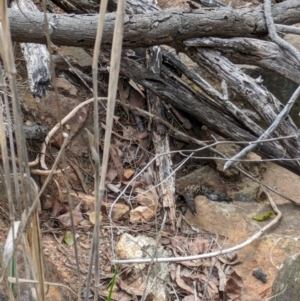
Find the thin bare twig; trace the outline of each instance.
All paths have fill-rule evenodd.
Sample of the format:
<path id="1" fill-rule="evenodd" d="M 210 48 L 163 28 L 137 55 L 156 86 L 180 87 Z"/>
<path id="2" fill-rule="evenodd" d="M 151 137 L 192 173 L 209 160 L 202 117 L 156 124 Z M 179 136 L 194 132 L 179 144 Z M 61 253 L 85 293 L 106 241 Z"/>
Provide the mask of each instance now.
<path id="1" fill-rule="evenodd" d="M 282 111 L 280 112 L 271 125 L 255 142 L 255 144 L 252 143 L 241 151 L 226 162 L 224 166 L 224 170 L 225 170 L 232 166 L 235 162 L 235 160 L 239 159 L 243 157 L 250 152 L 259 145 L 260 141 L 267 138 L 269 136 L 274 132 L 281 122 L 286 116 L 288 116 L 290 110 L 298 98 L 300 94 L 300 85 L 293 94 L 292 96 Z"/>
<path id="2" fill-rule="evenodd" d="M 278 36 L 274 22 L 272 17 L 271 6 L 271 0 L 264 0 L 264 11 L 269 34 L 273 42 L 277 43 L 279 46 L 288 51 L 300 62 L 300 54 L 298 50 L 293 46 Z M 290 110 L 296 101 L 300 93 L 300 85 L 294 93 L 282 111 L 280 112 L 271 125 L 257 140 L 258 141 L 266 138 L 274 132 L 284 118 L 288 115 Z M 232 159 L 238 159 L 243 157 L 257 146 L 258 145 L 250 145 L 234 156 L 229 161 L 224 164 L 224 171 L 235 163 Z"/>
<path id="3" fill-rule="evenodd" d="M 300 64 L 300 54 L 298 50 L 294 46 L 287 42 L 283 39 L 279 37 L 276 31 L 276 27 L 272 16 L 271 4 L 271 0 L 264 0 L 264 4 L 263 5 L 264 9 L 264 13 L 266 21 L 266 23 L 271 40 L 277 44 L 282 48 L 286 50 L 292 54 L 298 61 Z"/>
<path id="4" fill-rule="evenodd" d="M 288 33 L 300 35 L 300 28 L 298 27 L 285 25 L 277 24 L 275 26 L 278 32 L 279 31 L 284 33 Z"/>
<path id="5" fill-rule="evenodd" d="M 278 222 L 282 216 L 282 214 L 277 207 L 273 199 L 269 198 L 270 203 L 274 211 L 278 215 L 272 221 L 242 243 L 233 247 L 226 249 L 206 254 L 197 255 L 191 256 L 173 257 L 159 258 L 155 258 L 153 262 L 178 262 L 185 261 L 196 260 L 213 257 L 233 252 L 243 248 L 250 244 L 264 234 L 264 233 Z M 143 263 L 149 263 L 154 259 L 130 259 L 128 260 L 112 260 L 112 264 L 120 263 L 118 264 Z"/>
<path id="6" fill-rule="evenodd" d="M 95 181 L 96 215 L 96 220 L 94 228 L 93 245 L 91 250 L 99 250 L 100 217 L 99 217 L 101 205 L 105 190 L 105 182 L 107 170 L 111 138 L 116 96 L 117 91 L 121 57 L 123 33 L 123 29 L 126 1 L 119 1 L 117 9 L 112 48 L 111 64 L 109 80 L 108 95 L 108 102 L 106 120 L 106 126 L 107 128 L 105 134 L 103 156 L 101 170 L 100 185 L 99 182 L 99 176 L 100 166 L 97 162 Z M 96 91 L 97 89 L 96 75 L 93 76 L 94 92 L 94 96 L 95 100 L 94 105 L 94 111 L 95 143 L 94 145 L 97 151 L 97 155 L 99 156 L 98 146 L 99 142 L 99 130 L 98 128 L 99 124 L 95 122 L 98 121 L 98 104 Z M 99 261 L 99 257 L 98 254 L 95 258 L 95 293 L 94 300 L 97 301 L 99 292 L 100 284 Z M 95 47 L 95 52 L 94 57 L 98 58 L 97 52 L 100 47 L 100 42 Z M 104 3 L 107 4 L 107 0 L 103 3 L 101 3 L 101 10 Z M 104 23 L 104 15 L 102 20 Z M 102 31 L 101 33 L 101 39 L 102 37 Z"/>

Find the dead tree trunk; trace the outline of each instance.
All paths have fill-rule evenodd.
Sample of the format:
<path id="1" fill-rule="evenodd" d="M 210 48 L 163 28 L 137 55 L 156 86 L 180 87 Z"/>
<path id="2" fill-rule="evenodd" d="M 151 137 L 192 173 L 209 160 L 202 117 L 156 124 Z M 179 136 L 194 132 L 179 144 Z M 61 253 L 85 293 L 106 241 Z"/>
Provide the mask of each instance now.
<path id="1" fill-rule="evenodd" d="M 29 84 L 31 92 L 35 95 L 41 97 L 46 95 L 46 90 L 48 86 L 51 82 L 50 59 L 50 55 L 46 46 L 38 44 L 30 43 L 21 43 L 20 46 L 26 62 Z M 20 11 L 24 14 L 29 11 L 38 12 L 38 10 L 35 5 L 31 0 L 16 0 L 10 3 L 13 10 Z"/>

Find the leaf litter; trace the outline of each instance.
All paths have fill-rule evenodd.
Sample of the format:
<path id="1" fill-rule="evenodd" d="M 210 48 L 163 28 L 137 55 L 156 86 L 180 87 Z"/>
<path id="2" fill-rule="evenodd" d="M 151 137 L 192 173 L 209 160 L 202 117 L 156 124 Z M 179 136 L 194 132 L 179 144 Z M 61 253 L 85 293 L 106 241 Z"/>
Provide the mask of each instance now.
<path id="1" fill-rule="evenodd" d="M 101 234 L 102 240 L 108 243 L 101 245 L 102 259 L 101 270 L 107 277 L 101 276 L 104 287 L 109 284 L 108 280 L 112 274 L 112 269 L 109 263 L 113 255 L 109 239 L 111 230 L 116 239 L 125 231 L 133 231 L 137 237 L 141 234 L 145 234 L 150 237 L 156 238 L 156 224 L 160 225 L 162 216 L 158 215 L 161 208 L 159 200 L 159 188 L 155 186 L 154 166 L 150 165 L 146 170 L 140 173 L 141 168 L 144 164 L 136 165 L 137 160 L 141 159 L 145 154 L 144 145 L 150 145 L 149 136 L 144 133 L 139 133 L 127 126 L 123 129 L 115 124 L 114 132 L 118 134 L 118 138 L 113 136 L 110 153 L 111 159 L 106 180 L 106 193 L 102 205 L 100 219 L 103 225 Z M 172 287 L 183 300 L 195 300 L 195 295 L 199 301 L 206 297 L 216 301 L 225 299 L 230 300 L 237 300 L 243 287 L 241 278 L 237 275 L 232 266 L 240 261 L 237 256 L 230 257 L 220 256 L 216 259 L 194 260 L 169 264 L 168 274 L 172 282 Z M 207 235 L 201 235 L 188 226 L 179 213 L 180 227 L 182 234 L 175 236 L 168 225 L 164 228 L 159 243 L 174 256 L 184 256 L 202 254 L 220 250 L 219 245 Z M 52 215 L 64 228 L 71 228 L 71 215 L 72 215 L 75 227 L 81 226 L 84 231 L 89 231 L 95 222 L 95 207 L 93 193 L 93 186 L 89 185 L 90 195 L 78 194 L 72 194 L 73 199 L 78 201 L 76 207 L 71 211 L 68 204 L 56 199 L 52 208 Z M 147 286 L 148 265 L 140 268 L 138 274 L 133 266 L 121 265 L 112 294 L 112 300 L 135 300 L 143 295 Z M 108 213 L 112 208 L 112 219 L 117 227 L 107 231 L 104 225 L 109 225 Z M 67 245 L 71 245 L 73 236 L 66 232 L 64 241 Z M 100 292 L 102 297 L 106 298 L 110 292 L 107 288 Z M 89 243 L 81 243 L 82 249 L 88 251 Z M 151 153 L 145 162 L 150 161 Z M 123 141 L 120 137 L 126 137 Z M 119 200 L 115 203 L 117 196 Z M 132 255 L 134 259 L 137 255 Z"/>
<path id="2" fill-rule="evenodd" d="M 99 253 L 101 257 L 101 296 L 106 299 L 109 293 L 108 287 L 113 275 L 114 268 L 110 263 L 116 250 L 112 250 L 111 235 L 116 243 L 124 232 L 137 237 L 144 235 L 152 238 L 157 243 L 150 247 L 154 250 L 160 246 L 165 250 L 169 252 L 169 256 L 185 256 L 209 253 L 220 249 L 218 244 L 208 235 L 198 233 L 188 226 L 179 211 L 177 218 L 179 232 L 176 236 L 167 223 L 161 233 L 161 238 L 157 241 L 159 228 L 162 223 L 160 196 L 160 188 L 155 179 L 155 164 L 151 165 L 141 173 L 142 168 L 154 157 L 151 139 L 151 134 L 148 130 L 148 119 L 142 119 L 143 129 L 140 129 L 131 111 L 118 104 L 114 118 L 113 133 L 110 150 L 110 159 L 108 171 L 106 178 L 106 190 L 101 209 L 100 220 L 102 220 L 101 235 L 101 243 Z M 54 176 L 57 182 L 51 186 L 49 194 L 54 195 L 52 205 L 50 209 L 51 223 L 45 222 L 47 229 L 61 234 L 59 243 L 69 246 L 78 240 L 83 255 L 88 258 L 91 245 L 91 234 L 95 220 L 95 203 L 93 194 L 94 188 L 93 182 L 94 166 L 92 152 L 87 147 L 83 152 L 83 147 L 88 145 L 88 134 L 83 131 L 71 141 L 67 154 L 79 167 L 81 177 L 74 170 L 69 172 L 69 181 L 71 185 L 71 196 L 74 203 L 74 209 L 68 204 L 65 192 L 66 186 L 62 175 Z M 175 292 L 184 301 L 195 300 L 195 294 L 198 301 L 208 297 L 212 300 L 237 300 L 240 295 L 243 286 L 241 278 L 234 270 L 234 265 L 240 261 L 236 255 L 231 257 L 220 256 L 217 258 L 188 261 L 169 264 L 165 270 L 168 275 L 165 286 L 172 280 L 171 299 L 176 299 Z M 112 295 L 112 300 L 136 300 L 144 294 L 146 288 L 148 288 L 147 278 L 151 265 L 137 266 L 123 264 L 120 268 Z M 122 80 L 123 89 L 119 89 L 124 101 L 143 109 L 147 106 L 143 88 L 130 81 L 132 88 L 128 89 L 128 82 Z M 70 247 L 64 256 L 64 260 L 74 266 L 75 256 Z M 73 217 L 75 229 L 79 232 L 79 237 L 75 239 L 69 230 L 71 226 L 71 217 Z M 99 112 L 100 118 L 100 126 L 105 129 L 105 111 Z M 68 267 L 66 279 L 76 279 L 75 272 Z M 99 144 L 100 154 L 104 143 L 101 137 Z M 81 268 L 86 268 L 88 261 L 83 259 Z M 112 224 L 107 215 L 112 208 Z M 59 221 L 58 229 L 64 230 L 56 230 L 53 221 Z M 70 280 L 70 284 L 76 288 L 77 283 Z M 92 126 L 87 125 L 91 133 Z M 151 301 L 151 292 L 147 298 Z M 92 282 L 91 292 L 94 290 Z M 48 151 L 52 149 L 50 145 Z"/>

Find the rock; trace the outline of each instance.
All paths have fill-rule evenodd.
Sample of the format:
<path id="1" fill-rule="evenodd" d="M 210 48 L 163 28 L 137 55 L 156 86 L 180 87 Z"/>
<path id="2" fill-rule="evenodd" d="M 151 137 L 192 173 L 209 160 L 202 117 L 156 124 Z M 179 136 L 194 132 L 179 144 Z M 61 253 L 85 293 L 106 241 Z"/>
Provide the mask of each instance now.
<path id="1" fill-rule="evenodd" d="M 240 172 L 236 169 L 232 167 L 228 169 L 224 170 L 224 164 L 227 162 L 223 160 L 214 159 L 216 166 L 217 171 L 223 176 L 231 179 L 234 180 L 238 179 Z M 240 150 L 240 147 L 234 144 L 218 144 L 215 149 L 224 155 L 228 158 L 230 158 L 237 154 Z M 216 155 L 214 152 L 214 156 L 218 156 L 220 155 Z"/>
<path id="2" fill-rule="evenodd" d="M 300 300 L 300 254 L 287 258 L 280 269 L 272 287 L 272 301 L 296 301 Z"/>
<path id="3" fill-rule="evenodd" d="M 149 275 L 149 280 L 146 276 L 148 271 L 148 264 L 135 264 L 131 270 L 132 271 L 126 273 L 126 277 L 119 282 L 124 286 L 129 287 L 131 292 L 137 296 L 141 296 L 146 288 L 148 293 L 146 300 L 159 301 L 165 301 L 169 300 L 167 285 L 164 284 L 169 281 L 169 272 L 167 263 L 155 263 Z M 161 257 L 167 257 L 171 256 L 171 253 L 165 249 L 153 239 L 142 235 L 134 237 L 126 233 L 121 235 L 120 239 L 116 246 L 116 253 L 120 259 L 144 258 Z"/>
<path id="4" fill-rule="evenodd" d="M 76 47 L 72 47 L 62 46 L 60 49 L 60 54 L 71 58 L 71 62 L 69 62 L 73 65 L 77 65 L 82 68 L 90 68 L 92 65 L 92 58 L 84 49 Z"/>
<path id="5" fill-rule="evenodd" d="M 235 266 L 235 270 L 242 278 L 244 284 L 244 288 L 242 292 L 241 301 L 266 300 L 271 292 L 270 288 L 278 272 L 276 266 L 280 266 L 286 257 L 299 252 L 300 245 L 300 241 L 292 239 L 299 236 L 299 224 L 298 211 L 295 211 L 295 206 L 286 203 L 279 206 L 279 209 L 282 213 L 284 217 L 284 222 L 281 222 L 271 229 L 261 237 L 238 251 L 239 264 Z M 245 241 L 269 222 L 270 220 L 259 222 L 253 221 L 253 216 L 261 215 L 271 210 L 270 204 L 249 202 L 218 203 L 207 200 L 204 196 L 196 196 L 195 201 L 197 216 L 192 215 L 188 210 L 185 217 L 191 225 L 198 228 L 201 233 L 216 235 L 219 237 L 219 244 L 226 248 L 235 246 Z M 259 267 L 266 276 L 267 282 L 265 283 L 255 278 L 252 274 Z M 300 298 L 296 299 L 286 299 L 292 301 L 300 300 Z M 276 173 L 272 172 L 275 178 Z M 298 184 L 298 194 L 300 189 Z M 276 202 L 276 195 L 274 197 Z"/>
<path id="6" fill-rule="evenodd" d="M 231 195 L 234 201 L 247 202 L 253 202 L 259 197 L 260 191 L 260 184 L 256 182 L 255 182 L 249 178 L 245 177 L 238 183 L 238 191 L 232 193 Z"/>
<path id="7" fill-rule="evenodd" d="M 69 94 L 73 96 L 76 96 L 78 93 L 78 89 L 72 84 L 69 81 L 62 77 L 60 77 L 56 79 L 56 83 L 57 87 L 58 88 L 62 89 L 63 92 L 67 92 Z"/>
<path id="8" fill-rule="evenodd" d="M 243 162 L 241 163 L 244 169 L 253 177 L 258 179 L 262 179 L 261 178 L 266 170 L 266 166 L 264 163 L 260 162 L 261 158 L 260 156 L 252 152 L 251 152 L 244 158 L 248 160 L 257 161 L 255 162 Z"/>

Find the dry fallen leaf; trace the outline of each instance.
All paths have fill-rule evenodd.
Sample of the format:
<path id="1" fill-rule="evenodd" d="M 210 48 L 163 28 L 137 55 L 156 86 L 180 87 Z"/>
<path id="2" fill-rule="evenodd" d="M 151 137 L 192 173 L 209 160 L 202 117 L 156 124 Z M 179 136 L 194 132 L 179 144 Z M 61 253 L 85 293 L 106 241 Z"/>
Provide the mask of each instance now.
<path id="1" fill-rule="evenodd" d="M 208 240 L 199 238 L 198 238 L 193 241 L 189 242 L 189 248 L 191 255 L 195 255 L 202 254 L 208 249 L 209 244 L 210 244 Z"/>
<path id="2" fill-rule="evenodd" d="M 96 219 L 96 212 L 94 211 L 92 212 L 91 212 L 88 214 L 90 222 L 94 225 L 95 225 Z M 100 222 L 101 222 L 103 217 L 102 216 L 101 211 L 99 215 Z"/>
<path id="3" fill-rule="evenodd" d="M 158 200 L 159 200 L 156 190 L 153 185 L 152 190 L 146 190 L 140 187 L 135 188 L 133 192 L 137 194 L 137 201 L 140 205 L 145 206 L 155 211 L 157 210 L 159 204 Z"/>
<path id="4" fill-rule="evenodd" d="M 118 277 L 117 281 L 120 288 L 126 292 L 126 293 L 137 296 L 142 296 L 145 290 L 146 286 L 146 280 L 145 278 L 145 282 L 141 283 L 140 282 L 142 281 L 137 281 L 138 285 L 134 286 L 132 282 L 130 286 L 128 285 Z"/>
<path id="5" fill-rule="evenodd" d="M 52 216 L 55 217 L 60 214 L 64 214 L 64 213 L 68 212 L 68 207 L 70 206 L 66 203 L 61 203 L 59 200 L 55 199 L 55 201 L 53 203 L 51 213 Z"/>
<path id="6" fill-rule="evenodd" d="M 215 281 L 208 281 L 210 282 L 206 282 L 205 285 L 207 285 L 207 291 L 209 296 L 209 300 L 214 301 L 221 301 L 219 295 L 219 290 L 217 286 L 214 282 Z"/>
<path id="7" fill-rule="evenodd" d="M 130 210 L 130 206 L 124 203 L 120 202 L 119 202 L 115 204 L 112 211 L 112 219 L 113 221 L 117 221 L 124 217 Z"/>
<path id="8" fill-rule="evenodd" d="M 176 282 L 178 286 L 188 292 L 193 294 L 194 292 L 193 288 L 188 285 L 182 280 L 181 275 L 181 268 L 179 264 L 177 265 L 176 274 Z"/>
<path id="9" fill-rule="evenodd" d="M 140 179 L 140 181 L 144 187 L 145 188 L 147 188 L 147 190 L 149 186 L 153 184 L 153 175 L 151 173 L 147 172 L 146 172 L 144 173 L 143 173 Z"/>
<path id="10" fill-rule="evenodd" d="M 132 137 L 138 139 L 142 139 L 146 138 L 149 134 L 147 129 L 146 129 L 143 131 L 139 132 L 137 131 L 132 134 Z"/>
<path id="11" fill-rule="evenodd" d="M 79 223 L 84 219 L 81 212 L 79 211 L 80 205 L 80 203 L 71 213 L 73 218 L 74 224 L 74 226 L 78 226 Z M 65 213 L 55 218 L 58 220 L 59 220 L 62 225 L 66 227 L 71 227 L 71 221 L 70 212 Z"/>
<path id="12" fill-rule="evenodd" d="M 241 277 L 231 268 L 230 269 L 230 274 L 225 287 L 225 292 L 228 297 L 232 300 L 236 300 L 240 297 L 243 286 L 243 281 Z M 227 276 L 229 275 L 226 272 Z"/>
<path id="13" fill-rule="evenodd" d="M 121 180 L 122 180 L 123 172 L 123 166 L 121 158 L 118 152 L 120 151 L 117 146 L 111 145 L 110 148 L 110 156 L 113 162 L 118 174 L 118 178 Z"/>
<path id="14" fill-rule="evenodd" d="M 129 221 L 132 223 L 146 222 L 149 221 L 155 217 L 155 212 L 151 209 L 147 207 L 143 206 L 140 206 L 130 211 L 130 216 Z"/>
<path id="15" fill-rule="evenodd" d="M 183 298 L 182 301 L 197 301 L 201 301 L 199 297 L 197 297 L 197 300 L 195 300 L 195 298 L 194 293 L 193 295 L 189 295 Z"/>
<path id="16" fill-rule="evenodd" d="M 132 91 L 136 92 L 137 91 L 145 100 L 145 95 L 142 91 L 141 89 L 144 89 L 144 87 L 137 84 L 131 79 L 130 79 L 129 83 L 133 89 L 130 90 L 130 94 L 134 93 Z M 129 98 L 130 100 L 130 97 Z"/>
<path id="17" fill-rule="evenodd" d="M 123 175 L 126 180 L 128 180 L 135 174 L 135 170 L 131 169 L 125 169 Z"/>
<path id="18" fill-rule="evenodd" d="M 111 182 L 117 177 L 118 173 L 116 169 L 112 166 L 111 165 L 108 169 L 108 171 L 106 175 L 106 178 Z"/>
<path id="19" fill-rule="evenodd" d="M 186 237 L 182 236 L 176 236 L 172 238 L 171 239 L 171 245 L 181 252 L 185 252 L 187 250 L 188 244 L 188 239 Z"/>

